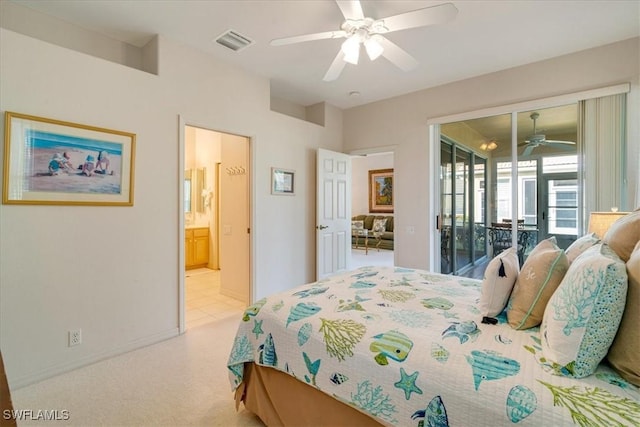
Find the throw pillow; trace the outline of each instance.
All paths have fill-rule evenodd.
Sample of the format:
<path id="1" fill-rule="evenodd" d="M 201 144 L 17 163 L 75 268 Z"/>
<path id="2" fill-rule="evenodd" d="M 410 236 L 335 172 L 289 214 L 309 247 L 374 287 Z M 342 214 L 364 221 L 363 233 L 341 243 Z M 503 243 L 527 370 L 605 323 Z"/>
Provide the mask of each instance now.
<path id="1" fill-rule="evenodd" d="M 587 249 L 591 247 L 600 242 L 600 240 L 595 233 L 590 233 L 579 238 L 575 241 L 565 250 L 569 263 L 571 263 L 582 253 Z"/>
<path id="2" fill-rule="evenodd" d="M 507 307 L 507 318 L 510 326 L 519 330 L 531 328 L 540 324 L 548 301 L 562 280 L 569 266 L 568 260 L 564 251 L 557 246 L 555 236 L 542 241 L 533 249 L 522 267 L 517 279 Z"/>
<path id="3" fill-rule="evenodd" d="M 625 263 L 605 244 L 599 244 L 586 251 L 574 261 L 558 288 L 548 303 L 540 330 L 543 356 L 556 374 L 578 378 L 582 378 L 594 373 L 598 365 L 606 355 L 618 329 L 625 306 L 627 290 L 627 277 Z"/>
<path id="4" fill-rule="evenodd" d="M 387 219 L 374 219 L 373 223 L 372 230 L 375 233 L 382 233 L 386 231 L 386 225 Z"/>
<path id="5" fill-rule="evenodd" d="M 631 253 L 637 242 L 640 241 L 640 208 L 614 222 L 604 236 L 603 242 L 609 245 L 618 255 L 624 262 L 628 261 Z"/>
<path id="6" fill-rule="evenodd" d="M 351 222 L 351 226 L 353 230 L 362 230 L 364 227 L 364 221 L 360 220 L 355 220 Z"/>
<path id="7" fill-rule="evenodd" d="M 512 247 L 502 252 L 490 261 L 485 270 L 481 288 L 481 294 L 479 304 L 479 309 L 483 317 L 495 317 L 504 310 L 517 278 L 519 270 L 519 263 L 517 249 Z"/>
<path id="8" fill-rule="evenodd" d="M 609 351 L 607 358 L 612 367 L 624 378 L 637 386 L 640 386 L 640 333 L 637 326 L 640 325 L 640 242 L 638 242 L 635 247 L 626 265 L 628 280 L 628 288 L 625 308 L 617 334 Z"/>

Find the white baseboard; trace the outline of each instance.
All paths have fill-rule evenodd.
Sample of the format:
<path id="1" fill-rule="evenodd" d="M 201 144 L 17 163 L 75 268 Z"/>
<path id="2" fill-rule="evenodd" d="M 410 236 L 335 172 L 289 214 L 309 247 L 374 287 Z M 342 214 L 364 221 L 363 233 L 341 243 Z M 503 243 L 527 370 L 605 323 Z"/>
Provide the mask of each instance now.
<path id="1" fill-rule="evenodd" d="M 58 364 L 30 374 L 15 378 L 10 378 L 10 390 L 16 390 L 41 381 L 103 360 L 138 349 L 178 336 L 180 331 L 177 327 L 172 329 L 139 339 L 131 342 L 126 345 L 115 348 L 104 352 L 91 355 L 66 363 Z"/>

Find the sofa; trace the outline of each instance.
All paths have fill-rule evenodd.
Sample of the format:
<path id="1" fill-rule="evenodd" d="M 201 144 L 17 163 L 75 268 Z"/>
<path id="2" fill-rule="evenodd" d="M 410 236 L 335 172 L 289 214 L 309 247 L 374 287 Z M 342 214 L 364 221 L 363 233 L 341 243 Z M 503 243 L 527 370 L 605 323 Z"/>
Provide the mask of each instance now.
<path id="1" fill-rule="evenodd" d="M 358 215 L 353 217 L 352 216 L 352 221 L 363 221 L 365 229 L 368 229 L 370 233 L 372 231 L 374 219 L 386 219 L 386 228 L 384 233 L 380 237 L 380 243 L 378 248 L 392 250 L 394 249 L 394 217 L 387 215 Z M 369 237 L 369 248 L 372 248 L 376 247 L 377 243 L 373 237 Z M 352 244 L 355 244 L 355 238 L 352 236 Z"/>

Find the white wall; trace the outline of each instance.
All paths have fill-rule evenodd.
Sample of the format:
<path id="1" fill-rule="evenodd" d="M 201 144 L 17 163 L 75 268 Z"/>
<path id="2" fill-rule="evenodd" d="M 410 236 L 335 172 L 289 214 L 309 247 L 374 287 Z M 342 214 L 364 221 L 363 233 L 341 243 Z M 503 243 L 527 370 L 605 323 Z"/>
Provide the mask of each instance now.
<path id="1" fill-rule="evenodd" d="M 388 169 L 394 168 L 393 153 L 387 153 L 383 154 L 376 154 L 364 156 L 356 156 L 352 157 L 352 216 L 365 214 L 369 214 L 369 176 L 368 172 L 371 170 Z"/>
<path id="2" fill-rule="evenodd" d="M 178 195 L 180 165 L 179 156 L 179 115 L 190 125 L 248 136 L 253 140 L 253 219 L 253 276 L 256 298 L 312 280 L 315 275 L 315 150 L 319 147 L 338 150 L 342 147 L 342 111 L 327 105 L 324 127 L 270 111 L 269 81 L 214 60 L 205 54 L 159 38 L 159 75 L 150 74 L 41 41 L 0 28 L 0 111 L 12 111 L 137 133 L 135 168 L 135 199 L 133 207 L 103 207 L 0 205 L 0 344 L 11 387 L 17 387 L 99 359 L 173 336 L 178 333 L 178 282 L 182 267 L 179 262 L 179 213 L 182 205 Z M 295 169 L 298 186 L 295 197 L 273 197 L 269 193 L 271 166 Z M 67 347 L 67 330 L 83 328 L 83 344 L 72 348 Z"/>
<path id="3" fill-rule="evenodd" d="M 346 152 L 386 146 L 390 140 L 397 144 L 394 153 L 394 184 L 395 208 L 394 231 L 396 264 L 408 267 L 431 268 L 429 243 L 435 230 L 435 210 L 429 199 L 434 183 L 434 171 L 430 169 L 430 155 L 437 141 L 430 141 L 427 123 L 429 119 L 486 108 L 549 97 L 627 82 L 632 84 L 628 99 L 627 137 L 628 141 L 627 172 L 631 207 L 640 205 L 639 163 L 640 157 L 640 45 L 640 39 L 636 38 L 610 45 L 417 92 L 347 110 L 344 115 L 344 138 Z M 407 226 L 415 226 L 415 235 L 407 232 Z"/>

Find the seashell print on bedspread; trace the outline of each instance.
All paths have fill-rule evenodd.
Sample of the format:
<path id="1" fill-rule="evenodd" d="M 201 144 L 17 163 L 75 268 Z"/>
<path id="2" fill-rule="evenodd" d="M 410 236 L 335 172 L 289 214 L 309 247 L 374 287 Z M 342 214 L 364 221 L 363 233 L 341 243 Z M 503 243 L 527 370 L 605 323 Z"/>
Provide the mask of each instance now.
<path id="1" fill-rule="evenodd" d="M 368 414 L 384 425 L 410 426 L 581 425 L 640 425 L 640 391 L 603 364 L 591 377 L 579 379 L 558 376 L 540 360 L 538 328 L 517 332 L 507 324 L 504 314 L 497 316 L 498 325 L 483 324 L 477 307 L 481 281 L 413 269 L 386 267 L 366 267 L 305 285 L 262 299 L 251 306 L 243 313 L 228 361 L 230 383 L 234 390 L 242 382 L 244 362 L 253 362 L 280 370 Z"/>

